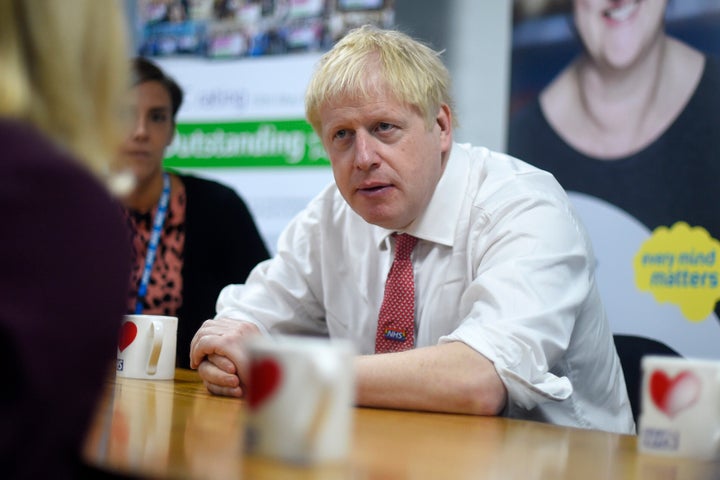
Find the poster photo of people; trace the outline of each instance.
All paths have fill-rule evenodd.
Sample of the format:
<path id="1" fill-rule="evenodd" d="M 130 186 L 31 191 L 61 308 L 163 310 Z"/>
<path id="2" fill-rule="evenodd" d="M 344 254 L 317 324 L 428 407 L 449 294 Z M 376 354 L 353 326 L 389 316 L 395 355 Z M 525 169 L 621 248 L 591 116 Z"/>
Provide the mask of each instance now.
<path id="1" fill-rule="evenodd" d="M 145 56 L 195 55 L 211 58 L 234 58 L 325 50 L 351 28 L 368 23 L 384 27 L 392 27 L 394 20 L 393 0 L 140 0 L 141 41 L 138 53 Z"/>

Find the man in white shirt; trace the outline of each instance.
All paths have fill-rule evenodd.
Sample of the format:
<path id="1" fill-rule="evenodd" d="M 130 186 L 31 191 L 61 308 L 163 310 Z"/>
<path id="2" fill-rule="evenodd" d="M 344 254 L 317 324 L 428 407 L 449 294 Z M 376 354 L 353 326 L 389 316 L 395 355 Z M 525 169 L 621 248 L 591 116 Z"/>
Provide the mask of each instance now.
<path id="1" fill-rule="evenodd" d="M 626 433 L 635 431 L 621 368 L 594 278 L 594 259 L 590 244 L 563 191 L 551 175 L 514 158 L 482 148 L 452 143 L 453 117 L 449 75 L 436 52 L 398 32 L 363 27 L 348 34 L 321 60 L 306 93 L 306 113 L 331 159 L 335 182 L 318 195 L 281 235 L 276 256 L 255 268 L 244 285 L 228 285 L 219 297 L 217 318 L 206 321 L 191 343 L 191 367 L 197 368 L 210 392 L 241 397 L 247 368 L 242 338 L 253 334 L 296 333 L 351 339 L 359 354 L 356 360 L 357 404 L 366 406 L 506 416 Z M 375 354 L 380 337 L 378 318 L 399 232 L 418 238 L 411 255 L 414 284 L 414 328 L 412 332 L 385 330 L 385 343 L 404 342 L 395 352 Z"/>

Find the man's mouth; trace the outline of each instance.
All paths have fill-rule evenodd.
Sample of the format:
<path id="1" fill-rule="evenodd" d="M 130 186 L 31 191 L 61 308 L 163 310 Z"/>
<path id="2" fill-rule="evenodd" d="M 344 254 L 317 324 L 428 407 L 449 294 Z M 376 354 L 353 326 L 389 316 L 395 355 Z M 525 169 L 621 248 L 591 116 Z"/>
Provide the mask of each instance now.
<path id="1" fill-rule="evenodd" d="M 641 0 L 633 0 L 616 7 L 612 7 L 603 11 L 602 13 L 604 17 L 616 21 L 624 21 L 631 17 L 639 7 L 639 5 Z"/>
<path id="2" fill-rule="evenodd" d="M 382 183 L 368 182 L 363 184 L 358 187 L 357 191 L 361 193 L 367 193 L 371 194 L 374 193 L 379 192 L 392 186 L 391 184 L 387 183 Z"/>
<path id="3" fill-rule="evenodd" d="M 361 188 L 361 190 L 371 192 L 378 191 L 386 187 L 386 185 L 380 185 L 376 186 L 363 188 Z"/>

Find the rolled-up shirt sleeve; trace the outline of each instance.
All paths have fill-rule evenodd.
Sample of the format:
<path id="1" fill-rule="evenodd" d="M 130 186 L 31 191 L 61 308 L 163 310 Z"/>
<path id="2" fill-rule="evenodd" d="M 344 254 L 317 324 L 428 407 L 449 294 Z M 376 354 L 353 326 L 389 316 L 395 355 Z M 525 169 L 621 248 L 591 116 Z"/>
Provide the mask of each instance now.
<path id="1" fill-rule="evenodd" d="M 471 242 L 470 268 L 474 269 L 474 278 L 461 297 L 460 310 L 463 320 L 453 332 L 440 338 L 440 342 L 461 341 L 488 358 L 494 365 L 508 392 L 509 407 L 529 410 L 542 403 L 566 400 L 573 392 L 573 384 L 566 374 L 569 369 L 566 354 L 571 338 L 576 332 L 576 321 L 592 289 L 592 253 L 586 236 L 567 205 L 551 192 L 548 196 L 519 196 L 503 200 L 484 221 L 478 222 L 477 241 Z"/>
<path id="2" fill-rule="evenodd" d="M 322 279 L 319 256 L 321 252 L 317 244 L 319 222 L 318 217 L 323 206 L 320 199 L 314 208 L 309 208 L 294 218 L 280 236 L 277 254 L 271 259 L 261 262 L 251 271 L 245 284 L 228 285 L 220 292 L 216 306 L 216 318 L 229 318 L 253 323 L 265 334 L 285 333 L 294 334 L 327 335 L 327 325 L 325 321 L 325 309 L 321 302 L 322 294 Z"/>

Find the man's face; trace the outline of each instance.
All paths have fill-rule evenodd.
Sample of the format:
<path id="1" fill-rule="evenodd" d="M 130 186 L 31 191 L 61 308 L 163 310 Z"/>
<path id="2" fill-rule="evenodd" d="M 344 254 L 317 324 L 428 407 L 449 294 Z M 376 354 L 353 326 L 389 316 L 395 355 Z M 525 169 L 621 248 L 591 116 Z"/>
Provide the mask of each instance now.
<path id="1" fill-rule="evenodd" d="M 120 150 L 123 159 L 132 169 L 136 177 L 138 184 L 145 184 L 157 175 L 161 174 L 165 149 L 172 140 L 175 128 L 172 116 L 172 107 L 170 95 L 167 90 L 159 81 L 146 81 L 133 88 L 131 102 L 134 109 L 134 126 L 130 134 L 123 143 Z"/>
<path id="2" fill-rule="evenodd" d="M 368 222 L 389 229 L 404 229 L 421 214 L 429 202 L 444 169 L 452 138 L 450 109 L 445 105 L 438 111 L 435 121 L 429 131 L 424 118 L 418 110 L 399 102 L 387 92 L 387 88 L 379 87 L 379 93 L 370 100 L 342 97 L 320 108 L 321 139 L 330 159 L 335 180 L 340 192 L 352 209 Z"/>

